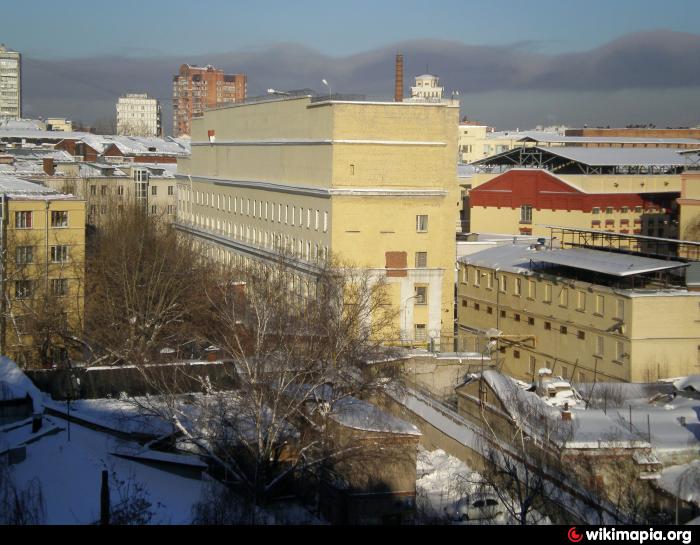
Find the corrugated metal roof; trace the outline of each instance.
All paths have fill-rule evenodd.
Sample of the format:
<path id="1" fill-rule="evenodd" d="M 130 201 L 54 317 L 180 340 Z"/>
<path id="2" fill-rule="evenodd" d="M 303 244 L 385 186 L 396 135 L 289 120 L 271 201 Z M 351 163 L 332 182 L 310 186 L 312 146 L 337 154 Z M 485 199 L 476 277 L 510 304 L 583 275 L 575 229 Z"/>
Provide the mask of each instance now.
<path id="1" fill-rule="evenodd" d="M 472 265 L 518 273 L 531 272 L 534 268 L 531 264 L 538 263 L 544 263 L 563 266 L 620 277 L 624 277 L 649 272 L 665 270 L 687 266 L 687 263 L 650 258 L 636 255 L 618 253 L 582 248 L 560 249 L 548 249 L 536 250 L 522 244 L 513 244 L 491 248 L 466 256 L 459 258 L 460 262 Z"/>
<path id="2" fill-rule="evenodd" d="M 19 195 L 60 195 L 60 193 L 45 186 L 15 177 L 0 174 L 0 193 Z"/>
<path id="3" fill-rule="evenodd" d="M 610 148 L 564 147 L 540 148 L 547 152 L 575 161 L 591 166 L 682 166 L 686 163 L 676 149 L 668 148 Z"/>
<path id="4" fill-rule="evenodd" d="M 584 248 L 573 248 L 569 249 L 556 249 L 536 251 L 531 258 L 533 261 L 569 267 L 621 277 L 629 276 L 651 272 L 666 270 L 687 266 L 687 263 L 657 259 L 628 254 L 601 251 Z"/>
<path id="5" fill-rule="evenodd" d="M 592 137 L 564 136 L 553 133 L 526 133 L 520 140 L 534 140 L 539 142 L 558 143 L 584 143 L 637 144 L 693 144 L 700 145 L 700 140 L 691 138 L 652 138 L 648 137 L 644 138 L 640 137 Z"/>

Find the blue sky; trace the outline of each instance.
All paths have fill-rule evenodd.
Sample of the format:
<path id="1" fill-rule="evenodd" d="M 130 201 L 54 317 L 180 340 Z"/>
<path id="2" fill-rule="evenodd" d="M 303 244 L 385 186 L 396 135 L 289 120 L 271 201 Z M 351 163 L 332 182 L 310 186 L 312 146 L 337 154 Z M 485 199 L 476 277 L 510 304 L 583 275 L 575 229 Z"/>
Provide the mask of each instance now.
<path id="1" fill-rule="evenodd" d="M 587 50 L 631 32 L 658 29 L 697 33 L 700 19 L 700 3 L 696 0 L 585 0 L 480 0 L 344 0 L 247 1 L 227 0 L 121 0 L 114 2 L 75 0 L 34 0 L 30 3 L 4 0 L 0 25 L 0 40 L 31 57 L 49 59 L 111 55 L 128 56 L 193 55 L 254 49 L 282 42 L 298 43 L 331 55 L 347 55 L 406 40 L 430 38 L 462 41 L 471 45 L 499 45 L 532 41 L 528 47 L 543 54 Z"/>

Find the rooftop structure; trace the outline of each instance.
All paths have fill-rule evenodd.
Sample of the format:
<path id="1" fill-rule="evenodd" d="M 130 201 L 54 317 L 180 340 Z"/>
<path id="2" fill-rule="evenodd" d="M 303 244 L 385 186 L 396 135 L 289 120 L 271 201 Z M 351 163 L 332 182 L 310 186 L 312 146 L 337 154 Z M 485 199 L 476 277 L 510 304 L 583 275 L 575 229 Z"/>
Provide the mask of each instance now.
<path id="1" fill-rule="evenodd" d="M 22 70 L 21 57 L 20 53 L 9 50 L 4 44 L 0 44 L 0 118 L 5 117 L 12 119 L 20 119 L 22 115 Z"/>

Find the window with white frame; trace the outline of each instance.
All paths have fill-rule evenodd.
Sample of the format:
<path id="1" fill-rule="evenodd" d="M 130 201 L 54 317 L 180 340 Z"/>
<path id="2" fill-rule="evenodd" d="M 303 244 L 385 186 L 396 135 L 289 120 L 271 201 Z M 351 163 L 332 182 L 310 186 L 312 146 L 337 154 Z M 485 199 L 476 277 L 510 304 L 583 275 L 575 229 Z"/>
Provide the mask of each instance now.
<path id="1" fill-rule="evenodd" d="M 68 211 L 51 211 L 51 227 L 56 228 L 68 227 Z"/>
<path id="2" fill-rule="evenodd" d="M 32 211 L 19 211 L 15 213 L 15 228 L 32 228 Z"/>
<path id="3" fill-rule="evenodd" d="M 522 205 L 520 212 L 520 223 L 525 223 L 529 224 L 532 223 L 532 215 L 533 207 L 530 205 Z"/>
<path id="4" fill-rule="evenodd" d="M 69 251 L 67 245 L 57 245 L 50 247 L 50 254 L 51 262 L 56 263 L 68 262 L 68 257 Z"/>
<path id="5" fill-rule="evenodd" d="M 417 215 L 416 218 L 416 231 L 419 232 L 427 232 L 428 230 L 428 215 Z"/>

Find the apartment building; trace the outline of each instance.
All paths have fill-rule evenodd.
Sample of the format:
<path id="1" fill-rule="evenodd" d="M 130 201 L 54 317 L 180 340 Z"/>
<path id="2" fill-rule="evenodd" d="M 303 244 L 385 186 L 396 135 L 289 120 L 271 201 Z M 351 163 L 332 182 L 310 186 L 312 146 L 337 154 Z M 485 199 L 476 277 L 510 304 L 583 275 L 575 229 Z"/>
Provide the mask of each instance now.
<path id="1" fill-rule="evenodd" d="M 200 67 L 183 64 L 180 68 L 179 73 L 173 79 L 173 126 L 174 136 L 190 135 L 192 117 L 200 115 L 207 108 L 211 108 L 225 103 L 245 101 L 247 93 L 247 78 L 245 74 L 224 74 L 224 71 L 209 65 L 205 67 Z"/>
<path id="2" fill-rule="evenodd" d="M 207 243 L 215 256 L 224 260 L 274 262 L 280 251 L 294 252 L 299 273 L 299 286 L 312 279 L 317 263 L 332 254 L 387 280 L 393 303 L 399 311 L 396 325 L 404 339 L 424 341 L 453 333 L 453 302 L 455 241 L 454 224 L 458 202 L 455 156 L 458 103 L 372 102 L 329 100 L 304 96 L 225 106 L 207 112 L 193 121 L 192 156 L 178 160 L 178 190 L 177 227 Z"/>
<path id="3" fill-rule="evenodd" d="M 4 44 L 0 44 L 0 118 L 5 117 L 13 119 L 20 119 L 22 116 L 22 89 L 21 66 L 21 54 L 8 49 Z"/>
<path id="4" fill-rule="evenodd" d="M 470 178 L 469 203 L 470 230 L 477 232 L 498 233 L 544 236 L 549 235 L 547 225 L 562 225 L 617 233 L 669 238 L 679 238 L 677 199 L 681 191 L 681 176 L 685 159 L 674 149 L 568 148 L 547 148 L 533 147 L 516 149 L 473 163 L 476 171 Z"/>
<path id="5" fill-rule="evenodd" d="M 457 292 L 458 324 L 462 331 L 490 331 L 498 344 L 494 355 L 500 359 L 503 372 L 522 380 L 534 381 L 537 370 L 544 367 L 565 378 L 576 382 L 617 381 L 650 382 L 662 378 L 700 373 L 700 292 L 688 288 L 684 276 L 689 263 L 587 248 L 545 248 L 541 245 L 510 244 L 488 249 L 460 258 Z"/>
<path id="6" fill-rule="evenodd" d="M 161 109 L 160 103 L 156 98 L 151 98 L 145 93 L 141 94 L 128 94 L 119 98 L 116 106 L 117 118 L 117 134 L 127 136 L 158 137 L 162 136 Z"/>
<path id="7" fill-rule="evenodd" d="M 0 175 L 0 193 L 2 216 L 1 242 L 2 248 L 2 300 L 0 304 L 1 352 L 24 366 L 39 366 L 62 362 L 71 354 L 59 331 L 71 331 L 75 336 L 82 330 L 84 301 L 85 261 L 85 202 L 75 197 L 59 193 L 48 188 L 16 177 Z"/>

